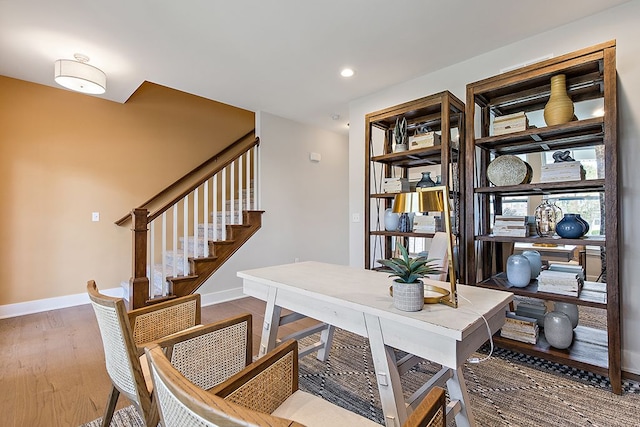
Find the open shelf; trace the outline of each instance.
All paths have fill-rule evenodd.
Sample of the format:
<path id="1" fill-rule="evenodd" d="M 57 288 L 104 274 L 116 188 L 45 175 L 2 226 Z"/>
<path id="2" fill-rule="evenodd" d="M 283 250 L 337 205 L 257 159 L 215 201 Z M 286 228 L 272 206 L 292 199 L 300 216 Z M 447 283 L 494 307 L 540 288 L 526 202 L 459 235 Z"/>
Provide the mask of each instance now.
<path id="1" fill-rule="evenodd" d="M 535 236 L 523 237 L 501 236 L 496 236 L 492 234 L 480 235 L 475 237 L 476 240 L 490 242 L 511 242 L 515 243 L 517 242 L 545 244 L 572 245 L 599 246 L 605 246 L 606 242 L 605 237 L 600 235 L 586 236 L 579 238 L 571 239 L 556 237 L 543 237 Z"/>
<path id="2" fill-rule="evenodd" d="M 504 196 L 523 196 L 536 195 L 563 194 L 577 192 L 604 192 L 606 183 L 604 179 L 589 179 L 590 180 L 536 183 L 524 184 L 508 186 L 499 186 L 479 187 L 475 188 L 475 193 L 486 193 Z"/>
<path id="3" fill-rule="evenodd" d="M 500 155 L 507 154 L 522 154 L 534 152 L 575 148 L 603 144 L 604 132 L 604 122 L 602 117 L 590 118 L 559 125 L 527 129 L 523 131 L 496 136 L 485 137 L 476 139 L 477 146 Z"/>
<path id="4" fill-rule="evenodd" d="M 577 298 L 572 296 L 541 292 L 538 291 L 538 284 L 537 280 L 532 280 L 528 286 L 521 288 L 512 286 L 507 280 L 506 273 L 500 273 L 477 284 L 477 286 L 493 289 L 511 292 L 516 295 L 541 299 L 567 302 L 587 306 L 604 309 L 607 308 L 606 284 L 595 282 L 585 282 L 584 286 Z"/>
<path id="5" fill-rule="evenodd" d="M 498 334 L 494 335 L 494 342 L 497 346 L 509 349 L 533 356 L 540 357 L 553 362 L 564 364 L 569 364 L 574 367 L 603 375 L 608 377 L 608 356 L 607 333 L 605 330 L 596 329 L 578 325 L 574 330 L 574 339 L 572 345 L 567 349 L 562 350 L 551 347 L 544 337 L 543 329 L 540 332 L 537 343 L 534 345 L 502 337 Z"/>

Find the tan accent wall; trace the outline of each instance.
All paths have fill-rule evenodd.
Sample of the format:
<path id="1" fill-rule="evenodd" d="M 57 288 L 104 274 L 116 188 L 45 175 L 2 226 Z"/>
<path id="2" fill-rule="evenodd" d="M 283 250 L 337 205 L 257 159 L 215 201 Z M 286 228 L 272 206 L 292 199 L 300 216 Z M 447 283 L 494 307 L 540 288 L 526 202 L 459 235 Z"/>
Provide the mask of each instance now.
<path id="1" fill-rule="evenodd" d="M 0 305 L 29 301 L 84 292 L 87 279 L 95 279 L 101 288 L 114 288 L 131 276 L 131 226 L 117 227 L 114 221 L 161 190 L 235 140 L 254 128 L 254 113 L 147 82 L 143 83 L 124 105 L 98 98 L 0 76 Z M 100 212 L 100 222 L 91 222 L 91 212 Z"/>

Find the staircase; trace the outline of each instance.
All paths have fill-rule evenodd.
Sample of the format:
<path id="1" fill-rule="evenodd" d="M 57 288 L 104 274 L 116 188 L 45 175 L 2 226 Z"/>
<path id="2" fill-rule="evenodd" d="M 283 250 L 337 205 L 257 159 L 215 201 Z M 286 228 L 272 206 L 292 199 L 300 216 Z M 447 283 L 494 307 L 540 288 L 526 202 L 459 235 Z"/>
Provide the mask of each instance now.
<path id="1" fill-rule="evenodd" d="M 122 225 L 131 217 L 133 224 L 133 273 L 130 280 L 122 283 L 130 309 L 137 308 L 173 298 L 193 293 L 233 255 L 261 226 L 262 211 L 257 209 L 259 201 L 256 195 L 259 160 L 259 142 L 257 138 L 243 143 L 242 139 L 201 165 L 140 207 L 133 210 L 130 216 L 123 217 L 115 224 Z M 148 208 L 160 198 L 170 199 L 151 214 Z M 196 181 L 184 190 L 179 192 L 180 182 L 185 180 Z M 209 171 L 202 172 L 208 164 Z M 194 179 L 196 173 L 202 175 Z"/>

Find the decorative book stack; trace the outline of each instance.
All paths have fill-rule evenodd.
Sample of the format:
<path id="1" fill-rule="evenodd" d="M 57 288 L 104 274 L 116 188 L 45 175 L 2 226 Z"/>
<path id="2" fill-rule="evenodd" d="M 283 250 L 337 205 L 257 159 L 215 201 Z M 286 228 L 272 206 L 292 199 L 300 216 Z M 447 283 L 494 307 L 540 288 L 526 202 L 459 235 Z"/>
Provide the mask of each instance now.
<path id="1" fill-rule="evenodd" d="M 389 177 L 383 179 L 383 193 L 392 193 L 409 192 L 410 186 L 408 179 L 406 178 Z"/>
<path id="2" fill-rule="evenodd" d="M 538 292 L 544 292 L 571 296 L 578 297 L 584 284 L 584 272 L 581 266 L 561 265 L 552 265 L 546 270 L 542 271 L 538 277 Z"/>
<path id="3" fill-rule="evenodd" d="M 539 327 L 536 319 L 520 316 L 513 312 L 507 312 L 504 325 L 501 329 L 501 336 L 507 338 L 531 344 L 536 344 L 539 333 Z"/>
<path id="4" fill-rule="evenodd" d="M 586 172 L 579 161 L 565 161 L 567 162 L 552 163 L 541 167 L 540 182 L 576 181 L 585 179 Z"/>
<path id="5" fill-rule="evenodd" d="M 529 228 L 527 216 L 514 216 L 496 215 L 494 223 L 493 232 L 493 236 L 502 236 L 525 237 L 529 236 Z"/>
<path id="6" fill-rule="evenodd" d="M 539 327 L 543 327 L 544 323 L 544 317 L 546 312 L 546 308 L 545 304 L 541 301 L 533 301 L 531 302 L 518 302 L 516 309 L 516 315 L 524 317 L 536 319 L 537 323 Z"/>
<path id="7" fill-rule="evenodd" d="M 434 216 L 426 215 L 416 215 L 413 220 L 413 231 L 417 233 L 432 233 L 436 231 L 436 219 Z"/>
<path id="8" fill-rule="evenodd" d="M 495 118 L 493 124 L 493 135 L 495 136 L 517 132 L 525 130 L 528 128 L 528 119 L 524 112 L 517 112 L 519 113 L 508 114 L 510 115 L 500 116 Z"/>

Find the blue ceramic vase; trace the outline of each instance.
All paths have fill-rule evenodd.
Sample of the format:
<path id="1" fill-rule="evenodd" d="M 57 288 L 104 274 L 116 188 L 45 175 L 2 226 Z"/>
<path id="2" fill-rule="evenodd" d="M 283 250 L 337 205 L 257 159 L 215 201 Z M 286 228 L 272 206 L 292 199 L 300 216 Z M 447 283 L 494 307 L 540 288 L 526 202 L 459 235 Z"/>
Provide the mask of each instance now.
<path id="1" fill-rule="evenodd" d="M 585 229 L 583 236 L 587 234 L 590 228 L 589 223 L 583 218 L 582 218 L 580 214 L 576 214 L 576 219 L 577 217 L 578 221 L 582 223 Z"/>
<path id="2" fill-rule="evenodd" d="M 560 237 L 572 239 L 581 237 L 585 233 L 585 229 L 584 225 L 580 222 L 575 214 L 566 213 L 563 218 L 556 226 L 556 232 Z"/>
<path id="3" fill-rule="evenodd" d="M 430 176 L 431 172 L 422 172 L 422 177 L 418 183 L 416 184 L 416 188 L 425 188 L 432 187 L 436 186 L 436 183 L 432 180 Z"/>

